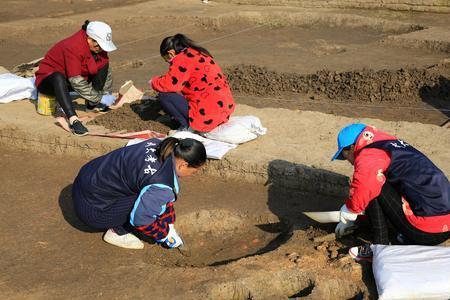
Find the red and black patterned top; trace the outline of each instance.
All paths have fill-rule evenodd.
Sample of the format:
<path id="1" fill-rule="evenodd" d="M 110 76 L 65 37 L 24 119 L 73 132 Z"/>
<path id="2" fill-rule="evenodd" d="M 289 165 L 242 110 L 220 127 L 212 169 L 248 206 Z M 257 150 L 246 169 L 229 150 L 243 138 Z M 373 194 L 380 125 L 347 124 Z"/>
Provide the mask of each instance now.
<path id="1" fill-rule="evenodd" d="M 189 126 L 195 130 L 202 132 L 208 132 L 220 125 L 228 121 L 230 115 L 234 112 L 235 104 L 227 81 L 220 67 L 215 62 L 212 57 L 203 54 L 191 48 L 187 48 L 175 56 L 170 62 L 169 72 L 162 76 L 156 76 L 152 78 L 151 83 L 153 89 L 159 92 L 175 92 L 180 93 L 187 99 L 189 107 Z"/>

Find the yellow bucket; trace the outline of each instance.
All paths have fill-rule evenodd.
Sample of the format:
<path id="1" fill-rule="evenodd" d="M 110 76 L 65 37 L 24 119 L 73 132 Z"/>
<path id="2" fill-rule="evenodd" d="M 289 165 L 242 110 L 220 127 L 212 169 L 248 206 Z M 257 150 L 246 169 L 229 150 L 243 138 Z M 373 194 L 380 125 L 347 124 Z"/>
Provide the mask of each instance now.
<path id="1" fill-rule="evenodd" d="M 56 110 L 56 100 L 54 96 L 47 95 L 45 94 L 39 93 L 38 95 L 37 108 L 37 112 L 42 115 L 46 115 L 47 116 L 55 114 Z"/>

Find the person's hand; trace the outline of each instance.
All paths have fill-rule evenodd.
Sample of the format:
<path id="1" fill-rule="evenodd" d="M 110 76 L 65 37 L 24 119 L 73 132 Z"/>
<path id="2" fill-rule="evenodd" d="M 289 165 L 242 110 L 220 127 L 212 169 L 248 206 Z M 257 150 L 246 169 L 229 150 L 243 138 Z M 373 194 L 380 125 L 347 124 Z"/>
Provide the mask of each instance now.
<path id="1" fill-rule="evenodd" d="M 340 212 L 340 221 L 336 227 L 335 231 L 336 237 L 336 238 L 340 238 L 345 235 L 351 233 L 350 228 L 355 226 L 353 226 L 354 222 L 359 214 L 354 213 L 350 212 L 346 205 L 345 204 L 341 207 Z"/>
<path id="2" fill-rule="evenodd" d="M 352 232 L 351 228 L 354 228 L 354 222 L 352 221 L 346 221 L 346 223 L 340 222 L 338 224 L 335 229 L 335 233 L 337 240 L 345 235 L 349 234 Z"/>
<path id="3" fill-rule="evenodd" d="M 350 212 L 346 205 L 345 204 L 341 207 L 340 212 L 340 222 L 344 224 L 345 224 L 350 221 L 355 221 L 357 218 L 358 214 Z"/>
<path id="4" fill-rule="evenodd" d="M 183 243 L 182 239 L 181 238 L 176 231 L 174 227 L 174 224 L 169 224 L 169 230 L 168 234 L 165 238 L 161 240 L 161 242 L 166 244 L 167 247 L 171 248 L 175 248 L 180 247 Z"/>
<path id="5" fill-rule="evenodd" d="M 115 103 L 116 99 L 117 98 L 113 95 L 105 94 L 107 95 L 103 95 L 101 101 L 99 102 L 107 106 L 110 106 Z"/>

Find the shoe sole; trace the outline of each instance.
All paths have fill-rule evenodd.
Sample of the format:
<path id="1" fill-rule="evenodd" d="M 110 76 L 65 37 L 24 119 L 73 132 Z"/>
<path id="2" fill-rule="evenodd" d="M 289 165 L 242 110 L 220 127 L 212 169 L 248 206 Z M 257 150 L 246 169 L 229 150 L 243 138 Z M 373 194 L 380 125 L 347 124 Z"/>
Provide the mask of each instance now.
<path id="1" fill-rule="evenodd" d="M 141 241 L 141 244 L 135 247 L 131 246 L 126 246 L 116 243 L 113 239 L 109 239 L 108 235 L 105 232 L 105 235 L 103 237 L 103 241 L 104 241 L 109 244 L 114 245 L 114 246 L 126 249 L 140 250 L 144 249 L 144 245 Z"/>
<path id="2" fill-rule="evenodd" d="M 356 261 L 367 261 L 371 262 L 372 261 L 372 257 L 368 258 L 364 258 L 357 255 L 359 254 L 353 252 L 352 249 L 354 248 L 350 248 L 348 252 L 350 256 L 351 257 Z"/>
<path id="3" fill-rule="evenodd" d="M 72 132 L 73 134 L 80 137 L 85 136 L 89 134 L 89 132 L 87 132 L 80 134 L 73 131 Z"/>
<path id="4" fill-rule="evenodd" d="M 115 246 L 118 247 L 126 249 L 139 250 L 145 249 L 143 244 L 135 247 L 131 246 L 126 246 L 119 244 L 115 243 L 114 241 L 110 240 L 107 238 L 103 238 L 103 240 L 107 243 Z"/>

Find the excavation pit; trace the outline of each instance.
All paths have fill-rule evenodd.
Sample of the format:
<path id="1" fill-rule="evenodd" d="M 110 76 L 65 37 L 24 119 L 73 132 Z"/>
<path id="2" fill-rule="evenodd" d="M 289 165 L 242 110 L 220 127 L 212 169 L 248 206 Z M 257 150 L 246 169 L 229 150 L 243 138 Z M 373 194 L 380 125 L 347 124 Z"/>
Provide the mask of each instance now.
<path id="1" fill-rule="evenodd" d="M 287 241 L 292 234 L 288 230 L 288 226 L 279 223 L 259 225 L 248 223 L 248 217 L 244 217 L 240 222 L 235 216 L 225 217 L 223 211 L 219 213 L 221 217 L 220 222 L 226 224 L 239 223 L 239 228 L 229 229 L 225 232 L 217 228 L 216 230 L 207 232 L 197 232 L 199 224 L 192 223 L 188 226 L 184 225 L 182 219 L 177 222 L 177 226 L 182 234 L 185 244 L 182 250 L 174 249 L 169 250 L 158 246 L 151 247 L 146 257 L 146 261 L 153 264 L 156 263 L 166 266 L 187 267 L 216 267 L 226 265 L 237 261 L 241 259 L 261 255 L 274 250 Z M 213 212 L 212 216 L 208 211 L 208 215 L 215 217 Z"/>

